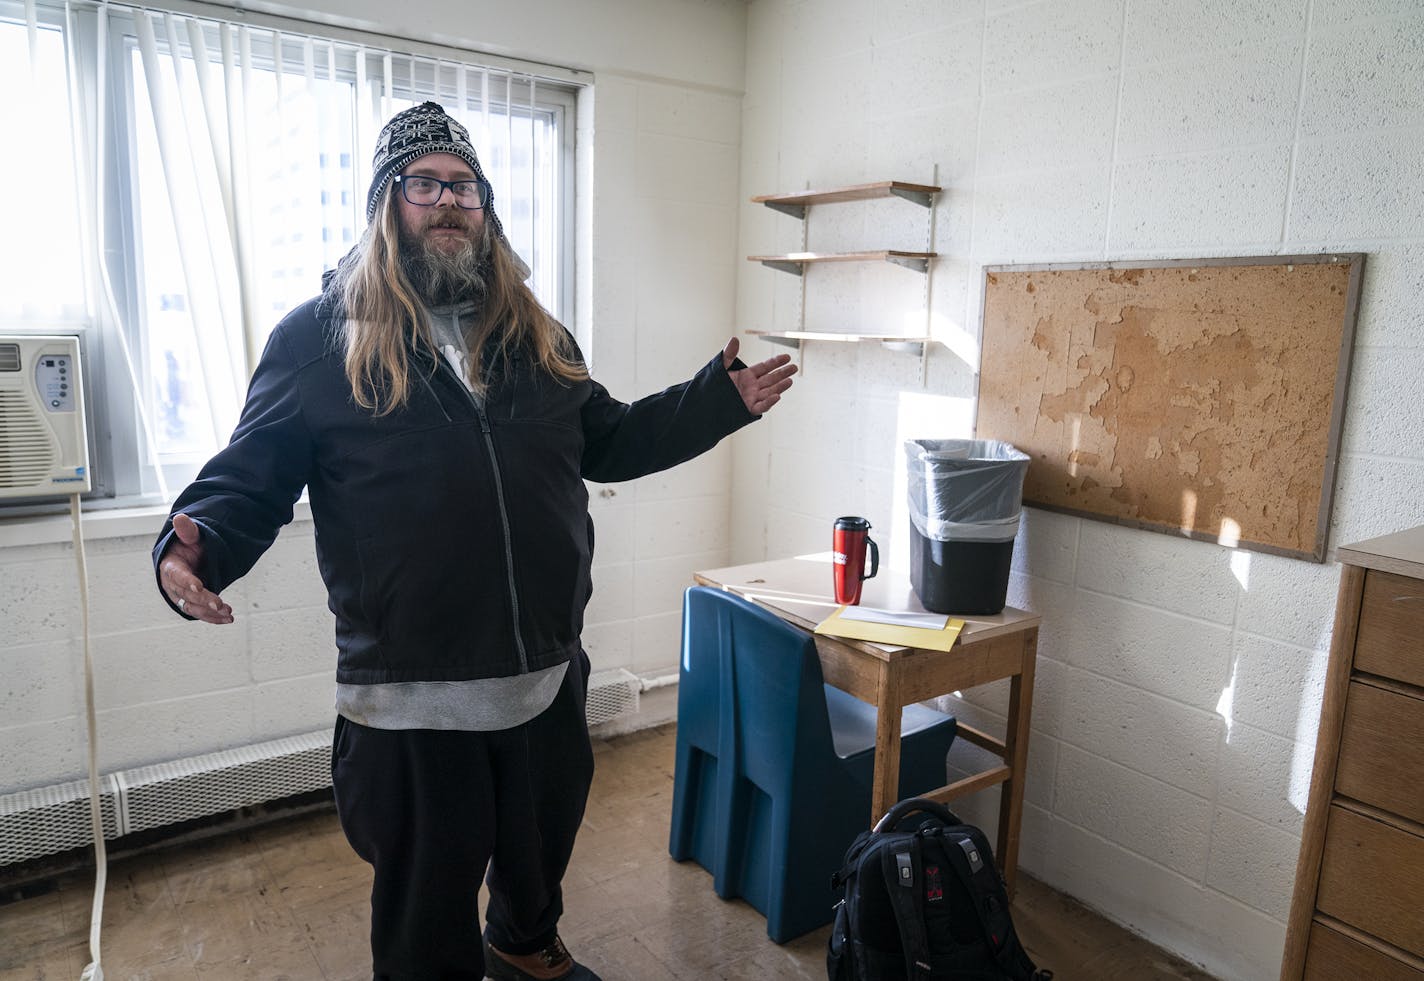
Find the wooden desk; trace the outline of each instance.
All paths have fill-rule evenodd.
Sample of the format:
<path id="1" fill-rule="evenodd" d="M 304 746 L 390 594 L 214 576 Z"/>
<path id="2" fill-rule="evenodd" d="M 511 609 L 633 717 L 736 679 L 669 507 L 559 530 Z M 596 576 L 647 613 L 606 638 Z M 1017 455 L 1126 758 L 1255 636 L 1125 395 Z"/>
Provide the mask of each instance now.
<path id="1" fill-rule="evenodd" d="M 901 709 L 907 705 L 1004 678 L 1012 678 L 1007 731 L 1002 741 L 960 722 L 957 735 L 996 754 L 1004 762 L 923 795 L 945 803 L 999 783 L 1002 787 L 996 852 L 1010 895 L 1015 881 L 1040 616 L 1009 607 L 996 616 L 968 618 L 956 644 L 948 653 L 817 635 L 815 639 L 825 681 L 878 708 L 870 822 L 876 821 L 896 802 L 899 774 Z M 830 553 L 695 572 L 697 583 L 736 592 L 808 631 L 834 610 Z M 861 605 L 883 609 L 923 611 L 906 576 L 883 568 L 879 576 L 865 582 Z"/>

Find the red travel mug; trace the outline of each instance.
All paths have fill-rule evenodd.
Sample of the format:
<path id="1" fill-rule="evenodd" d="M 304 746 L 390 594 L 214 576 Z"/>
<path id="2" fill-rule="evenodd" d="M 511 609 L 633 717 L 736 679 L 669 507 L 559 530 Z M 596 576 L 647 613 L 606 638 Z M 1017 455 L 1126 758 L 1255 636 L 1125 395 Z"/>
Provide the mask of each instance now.
<path id="1" fill-rule="evenodd" d="M 835 520 L 833 535 L 833 566 L 835 597 L 837 604 L 856 605 L 860 602 L 863 581 L 875 576 L 878 571 L 878 545 L 869 537 L 870 523 L 862 517 L 846 516 Z M 867 545 L 870 551 L 871 565 L 869 573 L 864 572 Z"/>

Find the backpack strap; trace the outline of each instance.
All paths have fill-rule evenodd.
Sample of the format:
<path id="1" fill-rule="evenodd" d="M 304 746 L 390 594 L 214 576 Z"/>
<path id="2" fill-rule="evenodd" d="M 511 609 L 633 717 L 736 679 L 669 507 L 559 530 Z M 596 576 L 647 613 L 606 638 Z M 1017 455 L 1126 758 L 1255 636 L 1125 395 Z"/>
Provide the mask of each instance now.
<path id="1" fill-rule="evenodd" d="M 947 854 L 958 850 L 963 861 L 953 860 L 949 863 L 956 875 L 961 881 L 968 895 L 979 896 L 979 891 L 974 881 L 974 871 L 970 866 L 970 860 L 967 853 L 962 848 L 946 848 Z M 973 904 L 983 936 L 990 950 L 995 950 L 998 945 L 996 941 L 1002 938 L 996 938 L 987 918 L 988 911 L 984 908 L 984 904 L 977 901 Z"/>
<path id="2" fill-rule="evenodd" d="M 883 875 L 899 932 L 905 959 L 907 981 L 931 981 L 930 957 L 923 913 L 921 846 L 919 835 L 907 837 L 902 847 L 882 849 L 881 853 Z"/>
<path id="3" fill-rule="evenodd" d="M 1013 929 L 1007 904 L 1002 907 L 1008 935 L 1001 937 L 996 935 L 989 921 L 990 910 L 978 898 L 981 894 L 974 881 L 975 875 L 983 868 L 973 864 L 975 857 L 990 868 L 989 874 L 997 877 L 1000 873 L 992 866 L 992 857 L 965 839 L 959 839 L 957 849 L 948 843 L 945 852 L 952 855 L 949 864 L 969 895 L 977 898 L 972 904 L 983 936 L 986 950 L 990 951 L 1000 969 L 1014 977 L 1031 977 L 1033 981 L 1052 981 L 1052 972 L 1036 973 L 1036 968 L 1013 934 Z M 997 897 L 985 896 L 991 902 L 997 902 Z"/>
<path id="4" fill-rule="evenodd" d="M 895 804 L 874 826 L 873 831 L 877 833 L 892 831 L 909 815 L 919 812 L 924 812 L 936 817 L 943 825 L 958 825 L 962 823 L 960 819 L 944 805 L 936 801 L 925 798 L 908 798 Z"/>
<path id="5" fill-rule="evenodd" d="M 842 866 L 833 872 L 831 878 L 831 890 L 837 890 L 847 883 L 855 875 L 862 854 L 871 843 L 874 833 L 868 830 L 861 832 L 853 842 L 847 851 Z"/>

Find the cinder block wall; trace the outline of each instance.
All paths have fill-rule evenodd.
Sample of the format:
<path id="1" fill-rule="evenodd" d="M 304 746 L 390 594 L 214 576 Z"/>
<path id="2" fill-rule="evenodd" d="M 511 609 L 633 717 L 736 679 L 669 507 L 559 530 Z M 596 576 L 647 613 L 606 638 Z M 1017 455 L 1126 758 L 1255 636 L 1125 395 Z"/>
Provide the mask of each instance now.
<path id="1" fill-rule="evenodd" d="M 234 624 L 218 629 L 180 620 L 159 600 L 148 555 L 153 536 L 125 535 L 93 539 L 86 546 L 91 605 L 91 638 L 103 771 L 141 765 L 322 728 L 333 722 L 332 623 L 313 558 L 309 522 L 287 528 L 260 567 L 224 595 L 238 615 Z M 82 777 L 86 766 L 79 587 L 72 546 L 65 544 L 0 548 L 0 606 L 6 627 L 0 646 L 0 746 L 0 794 Z M 163 516 L 149 516 L 155 532 Z"/>
<path id="2" fill-rule="evenodd" d="M 735 286 L 740 93 L 602 72 L 595 81 L 593 151 L 597 165 L 591 257 L 594 304 L 590 351 L 595 377 L 621 399 L 653 393 L 693 375 L 736 333 L 732 317 Z M 730 555 L 731 448 L 727 443 L 681 467 L 625 485 L 591 487 L 591 506 L 596 528 L 594 588 L 583 639 L 595 668 L 624 667 L 645 678 L 663 678 L 676 672 L 680 642 L 681 596 L 696 569 L 726 565 Z"/>
<path id="3" fill-rule="evenodd" d="M 750 9 L 741 196 L 891 179 L 940 183 L 930 326 L 940 341 L 926 365 L 872 345 L 809 344 L 792 402 L 736 448 L 734 510 L 759 522 L 734 526 L 736 561 L 827 549 L 832 518 L 856 512 L 870 517 L 892 562 L 907 566 L 901 438 L 971 435 L 984 264 L 1340 251 L 1369 252 L 1330 543 L 1336 545 L 1424 523 L 1424 305 L 1424 100 L 1424 10 L 1417 2 L 1092 0 L 1078 3 L 755 0 Z M 1312 758 L 1338 569 L 1029 509 L 1017 545 L 1009 601 L 1044 614 L 1021 861 L 1027 870 L 1226 979 L 1276 979 Z M 823 328 L 898 331 L 923 316 L 919 281 L 900 270 L 813 269 L 804 305 L 793 277 L 748 264 L 737 281 L 740 325 Z M 908 204 L 813 208 L 807 229 L 812 249 L 913 248 L 925 239 L 922 214 Z M 742 255 L 800 249 L 800 223 L 743 202 Z M 1007 688 L 976 689 L 953 705 L 967 722 L 1002 728 Z M 989 828 L 997 819 L 993 802 L 973 799 L 962 810 Z"/>

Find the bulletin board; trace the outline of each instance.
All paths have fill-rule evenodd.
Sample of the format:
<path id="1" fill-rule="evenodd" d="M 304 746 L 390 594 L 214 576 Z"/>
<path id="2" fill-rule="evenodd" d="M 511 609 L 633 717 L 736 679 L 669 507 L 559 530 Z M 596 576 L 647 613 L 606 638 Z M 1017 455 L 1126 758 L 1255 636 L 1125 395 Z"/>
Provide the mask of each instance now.
<path id="1" fill-rule="evenodd" d="M 1356 254 L 986 267 L 977 435 L 1010 442 L 1031 457 L 1024 488 L 1025 504 L 1144 528 L 1315 561 L 1324 560 L 1364 256 Z"/>

